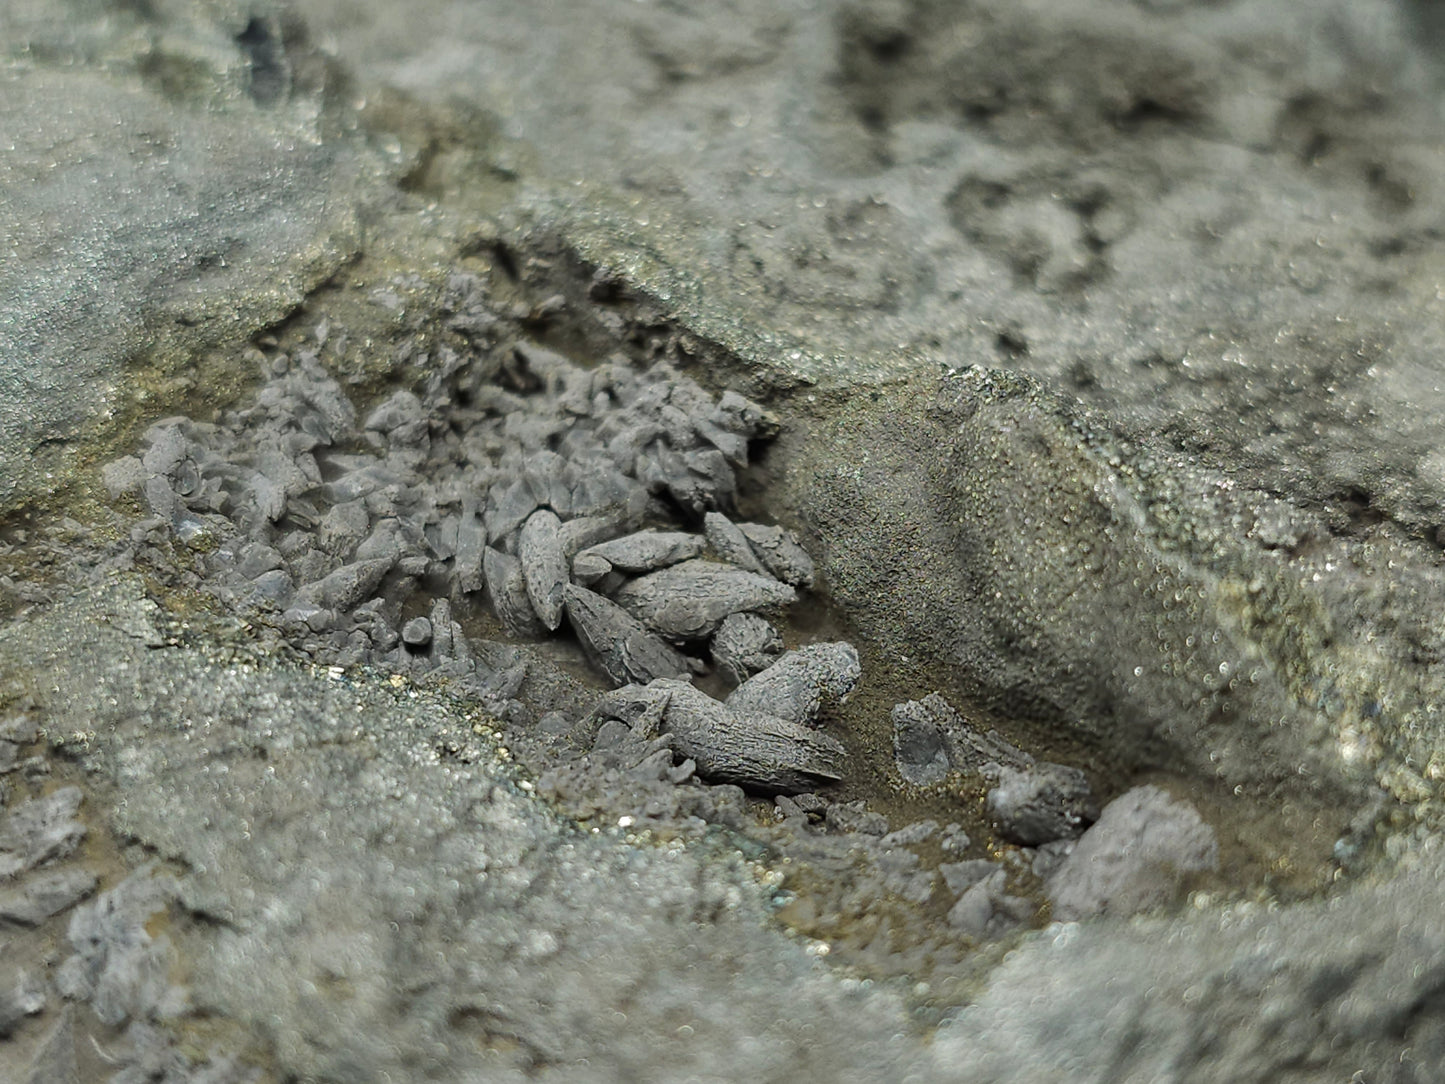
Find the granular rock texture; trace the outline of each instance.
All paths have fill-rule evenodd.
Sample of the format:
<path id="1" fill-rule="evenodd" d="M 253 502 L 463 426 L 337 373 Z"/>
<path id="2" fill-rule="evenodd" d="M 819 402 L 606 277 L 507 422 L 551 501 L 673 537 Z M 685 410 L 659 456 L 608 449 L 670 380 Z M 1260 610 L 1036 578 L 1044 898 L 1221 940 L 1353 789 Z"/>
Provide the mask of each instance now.
<path id="1" fill-rule="evenodd" d="M 795 723 L 813 725 L 818 723 L 821 712 L 836 705 L 853 692 L 862 674 L 857 650 L 848 643 L 820 643 L 786 653 L 769 666 L 740 684 L 727 698 L 726 703 L 735 712 L 768 712 Z"/>
<path id="2" fill-rule="evenodd" d="M 93 735 L 75 749 L 92 779 L 114 778 L 129 797 L 114 823 L 182 873 L 144 866 L 71 914 L 58 970 L 0 977 L 0 1012 L 22 1018 L 63 994 L 127 1032 L 105 1040 L 113 1063 L 84 1078 L 69 1070 L 33 1079 L 48 1084 L 94 1079 L 250 1081 L 259 1057 L 279 1076 L 344 1081 L 637 1079 L 664 1058 L 670 1075 L 707 1079 L 720 1059 L 754 1077 L 901 1073 L 914 1057 L 890 1045 L 906 1019 L 898 1000 L 833 976 L 802 944 L 765 925 L 776 904 L 774 876 L 728 845 L 654 846 L 619 831 L 581 832 L 536 803 L 479 719 L 444 700 L 282 667 L 210 660 L 186 647 L 153 650 L 128 629 L 165 635 L 128 581 L 49 612 L 40 639 L 0 632 L 0 659 L 8 669 L 23 655 L 34 675 L 38 709 L 60 733 L 90 726 Z M 90 1044 L 63 1016 L 39 1057 L 89 1057 Z M 205 1023 L 220 1018 L 240 1026 L 217 1039 Z M 68 824 L 19 807 L 19 822 Z M 105 682 L 79 680 L 104 660 Z M 74 809 L 75 793 L 60 791 L 63 809 Z M 198 734 L 226 749 L 223 762 Z"/>
<path id="3" fill-rule="evenodd" d="M 941 694 L 934 692 L 917 701 L 908 701 L 894 706 L 890 713 L 895 764 L 904 779 L 915 784 L 939 783 L 949 771 L 966 771 L 996 781 L 1004 769 L 1027 770 L 1033 759 L 993 730 L 983 732 L 966 722 Z"/>
<path id="4" fill-rule="evenodd" d="M 1056 926 L 1008 957 L 993 974 L 988 991 L 937 1033 L 936 1056 L 966 1080 L 1021 1084 L 1038 1079 L 1159 1081 L 1182 1069 L 1202 1080 L 1325 1081 L 1349 1073 L 1391 1084 L 1424 1084 L 1436 1077 L 1445 1046 L 1445 1021 L 1430 1000 L 1442 977 L 1445 941 L 1439 922 L 1417 917 L 1440 906 L 1440 857 L 1435 853 L 1385 883 L 1362 884 L 1327 901 L 1306 902 L 1278 911 L 1260 906 L 1230 906 L 1173 919 Z"/>
<path id="5" fill-rule="evenodd" d="M 0 123 L 9 135 L 0 163 L 0 185 L 9 195 L 0 211 L 0 231 L 13 242 L 0 261 L 0 291 L 6 298 L 6 319 L 0 322 L 0 508 L 50 492 L 58 469 L 71 462 L 80 436 L 105 435 L 136 403 L 124 377 L 139 364 L 167 378 L 231 385 L 235 377 L 204 354 L 226 339 L 275 322 L 358 250 L 361 210 L 391 166 L 361 141 L 340 137 L 319 114 L 336 81 L 308 44 L 294 36 L 282 47 L 280 23 L 242 4 L 166 5 L 163 34 L 140 8 L 69 4 L 61 14 L 50 4 L 19 0 L 0 13 L 9 60 L 0 93 Z M 287 73 L 263 103 L 249 77 L 253 53 L 235 40 L 255 17 L 255 39 L 284 54 L 272 70 Z M 193 98 L 188 107 L 176 108 L 176 95 Z"/>
<path id="6" fill-rule="evenodd" d="M 1435 592 L 1435 550 L 1390 532 L 1364 541 L 1332 533 L 1317 517 L 1154 444 L 1134 441 L 1028 378 L 973 367 L 946 376 L 927 407 L 903 392 L 890 400 L 895 412 L 860 423 L 846 408 L 810 462 L 820 464 L 804 502 L 817 527 L 830 540 L 829 581 L 868 638 L 947 668 L 963 698 L 979 698 L 1052 734 L 1071 729 L 1114 761 L 1185 771 L 1279 801 L 1291 795 L 1349 815 L 1372 807 L 1381 787 L 1412 803 L 1434 794 L 1437 785 L 1418 770 L 1438 754 L 1433 691 L 1442 680 L 1433 662 L 1407 667 L 1407 659 L 1437 659 L 1445 629 L 1378 583 L 1393 561 L 1422 591 Z M 905 753 L 927 775 L 947 728 L 941 722 L 909 721 Z M 874 454 L 866 472 L 820 465 L 828 455 L 859 444 L 898 450 Z M 911 557 L 906 568 L 876 560 L 876 553 L 903 538 Z M 1355 610 L 1377 615 L 1368 621 L 1347 619 Z"/>
<path id="7" fill-rule="evenodd" d="M 1048 877 L 1044 886 L 1056 921 L 1073 921 L 1104 914 L 1127 916 L 1171 901 L 1191 876 L 1218 868 L 1218 848 L 1213 831 L 1187 803 L 1179 802 L 1157 788 L 1148 786 L 1132 789 L 1109 804 Z"/>
<path id="8" fill-rule="evenodd" d="M 66 787 L 54 791 L 49 795 L 26 802 L 9 811 L 0 826 L 0 877 L 10 879 L 58 859 L 68 857 L 86 835 L 84 825 L 73 819 L 82 799 L 82 793 L 78 787 Z"/>
<path id="9" fill-rule="evenodd" d="M 711 652 L 713 660 L 729 682 L 737 686 L 772 664 L 783 650 L 782 638 L 776 628 L 759 615 L 743 613 L 726 616 L 715 633 L 711 643 Z"/>
<path id="10" fill-rule="evenodd" d="M 1427 0 L 1225 3 L 1140 0 L 739 0 L 713 5 L 596 0 L 13 1 L 5 5 L 0 296 L 0 1076 L 27 1081 L 842 1079 L 955 1081 L 1359 1080 L 1434 1084 L 1445 1056 L 1440 1006 L 1445 669 L 1441 424 L 1442 19 Z"/>

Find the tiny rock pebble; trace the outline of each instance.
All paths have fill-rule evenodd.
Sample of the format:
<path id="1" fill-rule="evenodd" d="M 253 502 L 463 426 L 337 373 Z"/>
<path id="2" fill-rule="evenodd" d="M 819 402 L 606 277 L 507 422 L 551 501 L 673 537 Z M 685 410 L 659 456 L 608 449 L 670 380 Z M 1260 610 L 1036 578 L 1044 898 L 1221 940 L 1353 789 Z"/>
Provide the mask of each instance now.
<path id="1" fill-rule="evenodd" d="M 433 636 L 433 627 L 431 622 L 428 618 L 419 616 L 408 621 L 403 627 L 401 635 L 402 641 L 410 646 L 420 648 L 431 643 Z"/>
<path id="2" fill-rule="evenodd" d="M 1041 761 L 1027 770 L 1003 769 L 997 785 L 987 793 L 986 808 L 1002 835 L 1013 842 L 1034 846 L 1077 836 L 1098 817 L 1098 808 L 1084 774 L 1077 769 Z"/>
<path id="3" fill-rule="evenodd" d="M 883 837 L 889 832 L 889 826 L 886 817 L 878 812 L 867 810 L 864 800 L 858 800 L 846 803 L 833 803 L 826 808 L 825 821 L 829 828 L 841 832 L 856 832 L 861 834 Z"/>

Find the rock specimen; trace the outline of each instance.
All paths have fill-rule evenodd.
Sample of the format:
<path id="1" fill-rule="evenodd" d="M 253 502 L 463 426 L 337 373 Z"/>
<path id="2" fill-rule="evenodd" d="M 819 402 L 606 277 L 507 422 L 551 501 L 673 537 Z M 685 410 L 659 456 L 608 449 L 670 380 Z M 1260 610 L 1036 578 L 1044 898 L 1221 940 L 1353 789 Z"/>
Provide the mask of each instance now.
<path id="1" fill-rule="evenodd" d="M 563 612 L 563 590 L 569 580 L 568 566 L 562 550 L 559 534 L 561 522 L 555 513 L 547 509 L 539 509 L 529 515 L 520 532 L 518 550 L 527 594 L 535 612 L 548 630 L 555 630 L 560 626 Z"/>
<path id="2" fill-rule="evenodd" d="M 689 678 L 690 670 L 687 659 L 613 602 L 590 590 L 570 584 L 563 588 L 567 617 L 590 660 L 618 686 L 632 682 L 645 684 L 656 678 Z"/>
<path id="3" fill-rule="evenodd" d="M 895 763 L 904 779 L 919 786 L 940 783 L 953 771 L 977 774 L 992 784 L 987 796 L 987 809 L 1002 837 L 1031 847 L 1080 834 L 1098 815 L 1098 809 L 1082 771 L 1068 766 L 1038 761 L 1009 743 L 994 731 L 982 731 L 965 720 L 937 693 L 897 705 L 891 710 Z"/>
<path id="4" fill-rule="evenodd" d="M 815 571 L 812 560 L 802 547 L 794 533 L 779 526 L 745 523 L 737 526 L 750 545 L 753 553 L 767 572 L 783 582 L 801 588 L 811 588 Z"/>
<path id="5" fill-rule="evenodd" d="M 606 563 L 609 572 L 613 569 L 634 574 L 648 572 L 699 556 L 703 551 L 705 540 L 702 536 L 681 532 L 648 530 L 635 533 L 591 546 L 579 553 L 576 559 L 600 560 Z"/>
<path id="6" fill-rule="evenodd" d="M 184 1002 L 184 991 L 170 981 L 176 955 L 167 934 L 152 935 L 147 925 L 157 913 L 164 912 L 176 893 L 175 880 L 149 866 L 142 866 L 117 885 L 78 909 L 70 918 L 67 938 L 75 951 L 59 968 L 56 984 L 67 998 L 88 1000 L 97 1016 L 107 1024 L 119 1025 L 133 1015 L 140 1016 L 148 1010 L 158 1016 L 174 1013 Z"/>
<path id="7" fill-rule="evenodd" d="M 305 586 L 297 593 L 300 598 L 329 609 L 350 610 L 373 595 L 394 563 L 384 559 L 375 559 L 342 566 L 324 577 Z"/>
<path id="8" fill-rule="evenodd" d="M 709 511 L 704 518 L 705 533 L 708 544 L 718 558 L 745 570 L 764 574 L 765 569 L 755 554 L 746 537 L 738 526 L 721 513 Z"/>
<path id="9" fill-rule="evenodd" d="M 939 865 L 939 871 L 950 891 L 959 896 L 995 872 L 1003 869 L 1000 863 L 984 859 L 977 859 Z"/>
<path id="10" fill-rule="evenodd" d="M 410 647 L 423 648 L 431 642 L 433 637 L 433 626 L 429 619 L 422 617 L 417 617 L 407 622 L 401 633 L 401 640 Z"/>
<path id="11" fill-rule="evenodd" d="M 1168 903 L 1193 876 L 1211 871 L 1218 867 L 1218 850 L 1214 833 L 1192 806 L 1151 785 L 1132 789 L 1105 807 L 1097 822 L 1075 843 L 1072 851 L 1045 880 L 1045 890 L 1057 921 L 1074 921 L 1101 915 L 1125 916 Z"/>
<path id="12" fill-rule="evenodd" d="M 900 774 L 909 783 L 925 786 L 942 782 L 952 767 L 946 732 L 944 728 L 945 722 L 957 717 L 950 707 L 935 693 L 922 701 L 910 701 L 896 705 L 892 710 L 894 760 Z"/>
<path id="13" fill-rule="evenodd" d="M 725 618 L 733 613 L 777 610 L 796 601 L 795 589 L 771 578 L 712 561 L 695 559 L 648 574 L 630 582 L 615 593 L 617 602 L 650 627 L 670 638 L 683 641 L 702 638 L 712 633 Z"/>
<path id="14" fill-rule="evenodd" d="M 489 547 L 485 550 L 483 561 L 487 590 L 495 612 L 506 630 L 514 636 L 531 638 L 543 635 L 547 631 L 533 608 L 520 561 L 516 558 Z"/>
<path id="15" fill-rule="evenodd" d="M 98 882 L 96 875 L 84 869 L 69 869 L 42 873 L 28 879 L 17 888 L 0 888 L 0 928 L 9 925 L 33 926 L 69 907 L 92 892 Z"/>
<path id="16" fill-rule="evenodd" d="M 782 637 L 776 628 L 761 616 L 749 613 L 738 613 L 727 616 L 715 632 L 710 643 L 711 656 L 719 671 L 730 684 L 738 685 L 775 662 L 783 650 Z"/>
<path id="17" fill-rule="evenodd" d="M 807 588 L 813 585 L 814 567 L 812 559 L 803 549 L 794 533 L 779 526 L 754 523 L 735 523 L 719 512 L 708 512 L 704 518 L 704 527 L 707 543 L 719 558 L 746 570 L 766 574 L 792 586 Z"/>
<path id="18" fill-rule="evenodd" d="M 823 705 L 840 701 L 853 691 L 861 675 L 861 669 L 856 649 L 849 643 L 838 642 L 811 645 L 782 655 L 777 661 L 740 685 L 725 701 L 733 711 L 769 713 L 797 724 L 811 724 L 816 720 Z"/>
<path id="19" fill-rule="evenodd" d="M 1034 846 L 1078 835 L 1098 817 L 1098 808 L 1084 774 L 1076 768 L 1047 762 L 1038 762 L 1022 770 L 1006 768 L 999 773 L 998 782 L 987 794 L 986 807 L 1003 837 L 1015 843 Z"/>
<path id="20" fill-rule="evenodd" d="M 998 868 L 983 876 L 978 882 L 965 889 L 949 912 L 948 921 L 951 926 L 970 937 L 981 940 L 995 939 L 1025 923 L 1032 917 L 1035 907 L 1028 899 L 1008 894 L 1006 890 L 1006 872 Z"/>
<path id="21" fill-rule="evenodd" d="M 684 682 L 659 678 L 646 685 L 628 685 L 602 698 L 594 712 L 599 719 L 616 718 L 636 728 L 669 732 L 676 750 L 696 763 L 698 773 L 716 782 L 730 782 L 769 793 L 785 794 L 812 790 L 820 784 L 841 779 L 846 752 L 840 743 L 821 731 L 758 712 L 738 712 Z"/>
<path id="22" fill-rule="evenodd" d="M 908 701 L 895 706 L 891 713 L 895 762 L 905 780 L 920 786 L 941 782 L 950 771 L 972 771 L 995 780 L 1002 768 L 1027 769 L 1033 759 L 1010 744 L 994 731 L 982 731 L 967 722 L 936 692 L 918 701 Z"/>
<path id="23" fill-rule="evenodd" d="M 106 466 L 103 478 L 116 496 L 137 495 L 184 542 L 203 555 L 204 588 L 251 610 L 277 608 L 286 633 L 320 663 L 382 662 L 408 672 L 442 666 L 505 680 L 474 653 L 450 616 L 429 634 L 415 621 L 401 628 L 401 611 L 418 589 L 459 597 L 483 590 L 507 635 L 536 640 L 559 630 L 567 612 L 589 655 L 615 683 L 688 675 L 687 661 L 657 638 L 704 639 L 730 614 L 780 608 L 796 598 L 795 589 L 764 573 L 756 547 L 794 583 L 810 583 L 807 558 L 783 529 L 749 523 L 756 545 L 729 523 L 741 567 L 698 560 L 708 543 L 703 534 L 639 526 L 675 518 L 678 506 L 711 517 L 734 503 L 736 467 L 746 466 L 750 441 L 774 434 L 777 425 L 762 408 L 732 392 L 715 397 L 662 363 L 641 371 L 620 355 L 588 368 L 523 340 L 467 360 L 444 348 L 417 388 L 395 391 L 363 416 L 314 352 L 264 359 L 265 382 L 253 405 L 225 413 L 215 424 L 171 417 L 150 427 L 141 453 Z M 457 329 L 487 345 L 504 318 L 474 275 L 452 275 L 441 306 Z M 575 583 L 597 594 L 574 594 L 568 608 L 567 588 Z M 399 628 L 408 652 L 396 653 Z"/>
<path id="24" fill-rule="evenodd" d="M 8 878 L 42 865 L 65 857 L 74 851 L 86 834 L 85 826 L 73 818 L 82 800 L 82 793 L 78 787 L 69 786 L 16 806 L 0 822 L 0 879 Z"/>

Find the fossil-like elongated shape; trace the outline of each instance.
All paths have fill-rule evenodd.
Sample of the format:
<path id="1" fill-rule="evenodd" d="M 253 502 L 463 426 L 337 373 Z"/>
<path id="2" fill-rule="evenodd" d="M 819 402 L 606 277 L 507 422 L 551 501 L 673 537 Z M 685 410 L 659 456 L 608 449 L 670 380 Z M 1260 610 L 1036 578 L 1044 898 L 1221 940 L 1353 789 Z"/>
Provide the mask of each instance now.
<path id="1" fill-rule="evenodd" d="M 737 524 L 737 527 L 766 571 L 781 581 L 797 587 L 810 588 L 813 584 L 815 570 L 813 561 L 799 543 L 794 533 L 781 527 L 750 523 Z"/>
<path id="2" fill-rule="evenodd" d="M 780 609 L 796 600 L 795 589 L 773 579 L 707 560 L 694 559 L 647 574 L 623 586 L 615 594 L 616 601 L 645 624 L 669 638 L 680 640 L 698 639 L 710 635 L 730 613 Z"/>
<path id="3" fill-rule="evenodd" d="M 394 563 L 386 558 L 356 562 L 340 567 L 323 578 L 301 588 L 300 595 L 308 601 L 336 610 L 347 611 L 364 602 L 374 594 Z"/>
<path id="4" fill-rule="evenodd" d="M 591 546 L 577 555 L 582 556 L 599 557 L 606 560 L 612 567 L 625 572 L 636 573 L 649 572 L 699 556 L 703 550 L 704 540 L 702 536 L 683 532 L 647 530 L 637 532 Z"/>
<path id="5" fill-rule="evenodd" d="M 646 683 L 656 678 L 687 678 L 690 672 L 687 659 L 616 604 L 591 590 L 568 584 L 564 590 L 566 612 L 584 650 L 593 663 L 618 685 L 634 682 Z"/>
<path id="6" fill-rule="evenodd" d="M 755 614 L 741 613 L 730 615 L 724 619 L 714 634 L 710 643 L 710 653 L 715 664 L 731 685 L 738 685 L 774 663 L 783 652 L 783 640 L 777 629 L 765 619 Z"/>
<path id="7" fill-rule="evenodd" d="M 628 685 L 604 697 L 596 710 L 600 717 L 621 719 L 635 726 L 651 724 L 672 734 L 675 750 L 695 762 L 699 774 L 716 782 L 727 782 L 774 794 L 799 793 L 842 778 L 847 754 L 839 741 L 821 731 L 758 712 L 737 712 L 682 680 L 657 679 L 646 685 Z"/>
<path id="8" fill-rule="evenodd" d="M 457 586 L 462 592 L 473 592 L 481 589 L 483 582 L 482 559 L 487 540 L 485 525 L 471 503 L 464 506 L 458 524 L 456 549 L 454 561 Z"/>
<path id="9" fill-rule="evenodd" d="M 536 615 L 527 593 L 520 562 L 514 557 L 487 546 L 483 556 L 483 568 L 488 592 L 495 612 L 510 635 L 526 638 L 535 638 L 545 635 L 546 629 Z"/>
<path id="10" fill-rule="evenodd" d="M 704 528 L 707 542 L 719 558 L 746 571 L 763 573 L 764 569 L 748 540 L 739 527 L 720 512 L 707 512 L 704 517 Z"/>
<path id="11" fill-rule="evenodd" d="M 522 527 L 518 541 L 518 551 L 528 596 L 536 613 L 548 630 L 555 630 L 560 626 L 563 613 L 563 590 L 569 579 L 568 563 L 563 552 L 559 535 L 561 521 L 551 509 L 539 509 L 530 515 Z"/>

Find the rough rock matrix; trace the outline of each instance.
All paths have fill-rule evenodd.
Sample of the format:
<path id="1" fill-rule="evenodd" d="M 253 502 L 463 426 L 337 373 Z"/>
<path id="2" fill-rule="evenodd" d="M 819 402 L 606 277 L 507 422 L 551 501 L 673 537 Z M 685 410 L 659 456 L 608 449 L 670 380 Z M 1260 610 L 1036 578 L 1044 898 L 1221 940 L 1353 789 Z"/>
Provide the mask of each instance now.
<path id="1" fill-rule="evenodd" d="M 1441 261 L 1445 233 L 1445 21 L 1427 0 L 1226 3 L 1183 0 L 740 0 L 712 5 L 593 0 L 12 1 L 1 9 L 0 296 L 0 1078 L 34 1084 L 412 1080 L 1436 1081 L 1444 1061 L 1445 565 Z"/>

